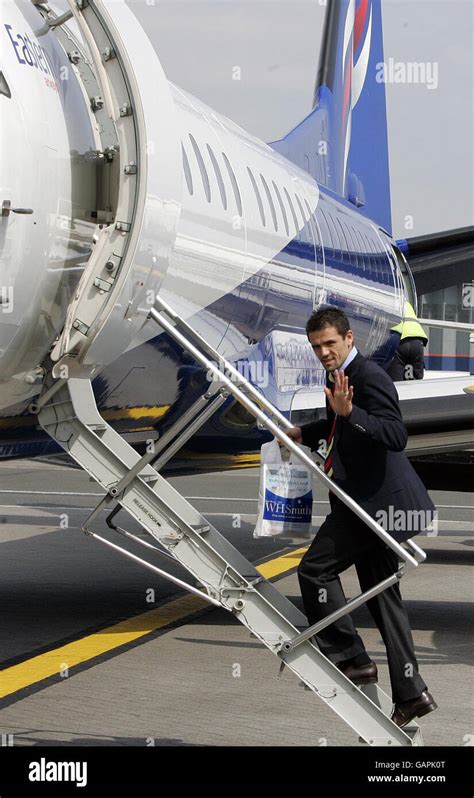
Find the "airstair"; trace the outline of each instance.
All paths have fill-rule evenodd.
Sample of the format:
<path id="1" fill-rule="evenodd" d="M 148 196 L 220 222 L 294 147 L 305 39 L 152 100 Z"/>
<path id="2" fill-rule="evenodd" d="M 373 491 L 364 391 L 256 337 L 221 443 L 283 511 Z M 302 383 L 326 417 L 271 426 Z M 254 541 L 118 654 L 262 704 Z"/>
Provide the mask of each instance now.
<path id="1" fill-rule="evenodd" d="M 213 376 L 204 394 L 171 426 L 145 455 L 141 456 L 107 424 L 98 412 L 91 384 L 92 370 L 67 354 L 55 364 L 48 376 L 44 392 L 31 409 L 38 414 L 39 424 L 107 492 L 84 524 L 84 532 L 96 540 L 214 605 L 230 612 L 277 657 L 281 673 L 286 667 L 352 729 L 361 742 L 374 746 L 410 746 L 423 744 L 419 726 L 414 721 L 402 729 L 391 721 L 392 701 L 376 684 L 358 687 L 325 657 L 314 642 L 313 635 L 395 583 L 407 572 L 425 559 L 425 554 L 412 540 L 401 546 L 355 502 L 324 474 L 323 469 L 284 433 L 292 425 L 249 381 L 224 359 L 158 295 L 148 316 Z M 399 570 L 384 581 L 349 601 L 346 606 L 309 628 L 305 616 L 246 560 L 160 473 L 163 466 L 231 395 L 239 402 L 284 446 L 306 464 L 317 478 L 367 524 L 399 557 Z M 104 510 L 108 510 L 107 524 L 110 528 L 130 541 L 180 563 L 197 581 L 197 588 L 97 533 L 94 528 Z M 114 518 L 121 509 L 127 511 L 149 534 L 151 542 L 129 532 L 116 524 Z"/>

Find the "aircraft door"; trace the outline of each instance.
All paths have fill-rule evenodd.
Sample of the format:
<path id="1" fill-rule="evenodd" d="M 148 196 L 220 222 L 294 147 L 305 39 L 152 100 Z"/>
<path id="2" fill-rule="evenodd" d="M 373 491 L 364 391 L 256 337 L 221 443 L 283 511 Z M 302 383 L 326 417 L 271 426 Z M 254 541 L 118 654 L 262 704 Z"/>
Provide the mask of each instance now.
<path id="1" fill-rule="evenodd" d="M 101 93 L 95 100 L 96 106 L 105 110 L 115 127 L 118 143 L 108 150 L 108 156 L 119 161 L 119 187 L 115 205 L 112 209 L 113 220 L 99 226 L 94 251 L 69 310 L 65 329 L 53 352 L 53 360 L 71 352 L 84 365 L 104 365 L 156 334 L 153 322 L 147 322 L 147 316 L 166 273 L 175 240 L 181 205 L 181 152 L 174 105 L 169 85 L 155 51 L 131 10 L 120 0 L 91 0 L 77 3 L 70 0 L 69 4 L 91 52 Z"/>

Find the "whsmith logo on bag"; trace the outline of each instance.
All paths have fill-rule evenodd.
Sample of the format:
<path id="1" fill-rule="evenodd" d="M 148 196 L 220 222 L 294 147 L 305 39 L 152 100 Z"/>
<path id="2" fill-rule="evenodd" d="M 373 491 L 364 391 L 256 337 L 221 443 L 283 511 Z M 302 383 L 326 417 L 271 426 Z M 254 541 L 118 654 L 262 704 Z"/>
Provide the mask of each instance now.
<path id="1" fill-rule="evenodd" d="M 311 520 L 312 512 L 312 489 L 302 495 L 301 488 L 308 488 L 308 476 L 306 470 L 300 471 L 294 468 L 281 467 L 276 469 L 267 468 L 268 480 L 273 490 L 266 486 L 265 493 L 263 519 L 267 520 L 282 521 L 289 519 L 293 521 L 306 523 Z M 293 492 L 293 496 L 287 495 Z"/>
<path id="2" fill-rule="evenodd" d="M 287 499 L 283 501 L 265 499 L 265 505 L 264 518 L 270 518 L 277 520 L 290 516 L 295 520 L 299 520 L 304 521 L 308 520 L 311 516 L 312 509 L 311 504 L 305 501 L 305 497 L 302 499 L 295 500 Z"/>

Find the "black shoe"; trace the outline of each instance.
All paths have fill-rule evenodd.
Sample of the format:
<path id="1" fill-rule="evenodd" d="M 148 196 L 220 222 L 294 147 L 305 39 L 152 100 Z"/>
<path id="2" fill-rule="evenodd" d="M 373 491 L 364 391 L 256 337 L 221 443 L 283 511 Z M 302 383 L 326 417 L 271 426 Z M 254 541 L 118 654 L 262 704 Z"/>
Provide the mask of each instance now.
<path id="1" fill-rule="evenodd" d="M 404 726 L 416 717 L 421 717 L 435 710 L 438 706 L 429 692 L 427 690 L 422 692 L 420 696 L 412 700 L 395 705 L 394 711 L 391 717 L 392 721 L 400 727 Z"/>
<path id="2" fill-rule="evenodd" d="M 344 662 L 341 662 L 338 666 L 345 676 L 351 680 L 355 685 L 363 685 L 378 682 L 378 674 L 375 662 L 371 662 L 361 666 L 357 667 L 349 664 L 344 667 Z"/>

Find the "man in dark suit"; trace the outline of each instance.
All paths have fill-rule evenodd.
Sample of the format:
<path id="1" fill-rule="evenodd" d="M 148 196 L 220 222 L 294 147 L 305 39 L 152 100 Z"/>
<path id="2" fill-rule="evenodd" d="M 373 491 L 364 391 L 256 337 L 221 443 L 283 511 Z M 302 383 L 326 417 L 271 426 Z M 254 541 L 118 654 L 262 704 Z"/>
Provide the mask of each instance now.
<path id="1" fill-rule="evenodd" d="M 326 403 L 327 419 L 290 429 L 288 433 L 291 438 L 316 450 L 322 446 L 326 448 L 325 473 L 400 542 L 409 539 L 429 525 L 435 516 L 435 508 L 423 485 L 403 451 L 407 438 L 393 382 L 382 368 L 361 356 L 356 349 L 348 320 L 343 312 L 335 308 L 324 308 L 314 312 L 308 321 L 306 331 L 313 350 L 327 372 Z M 399 570 L 397 555 L 342 502 L 330 493 L 331 510 L 299 565 L 298 574 L 304 606 L 310 626 L 347 603 L 338 575 L 354 563 L 363 592 Z M 438 707 L 418 671 L 409 622 L 397 582 L 366 603 L 386 646 L 394 707 L 392 718 L 400 727 Z M 315 635 L 321 651 L 358 685 L 377 681 L 377 665 L 371 661 L 349 613 Z"/>

